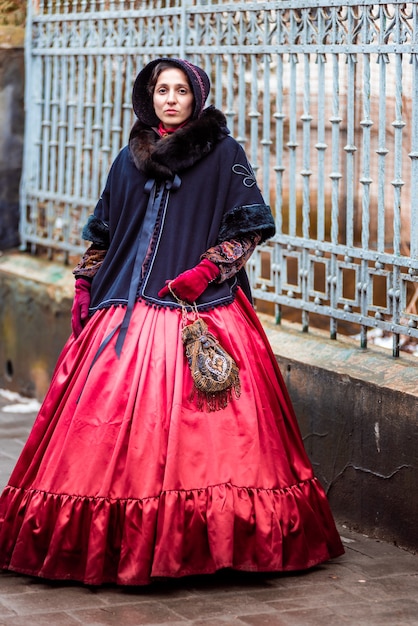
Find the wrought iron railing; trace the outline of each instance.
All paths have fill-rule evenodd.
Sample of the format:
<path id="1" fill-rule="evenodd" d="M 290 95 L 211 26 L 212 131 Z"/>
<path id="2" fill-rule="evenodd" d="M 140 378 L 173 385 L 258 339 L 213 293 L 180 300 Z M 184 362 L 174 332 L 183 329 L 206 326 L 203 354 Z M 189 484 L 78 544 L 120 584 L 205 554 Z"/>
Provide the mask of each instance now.
<path id="1" fill-rule="evenodd" d="M 136 72 L 151 58 L 162 55 L 186 57 L 205 67 L 212 80 L 211 102 L 225 111 L 231 132 L 247 151 L 264 194 L 275 214 L 278 234 L 255 253 L 248 265 L 254 296 L 279 319 L 289 311 L 300 311 L 305 330 L 314 316 L 329 320 L 332 338 L 343 325 L 360 331 L 361 345 L 367 346 L 367 330 L 374 327 L 393 335 L 393 355 L 399 356 L 400 338 L 418 339 L 418 48 L 418 6 L 416 2 L 391 2 L 311 0 L 237 2 L 104 0 L 29 2 L 27 33 L 26 135 L 21 210 L 21 246 L 67 260 L 83 252 L 80 231 L 99 196 L 112 158 L 125 143 L 132 123 L 131 88 Z"/>

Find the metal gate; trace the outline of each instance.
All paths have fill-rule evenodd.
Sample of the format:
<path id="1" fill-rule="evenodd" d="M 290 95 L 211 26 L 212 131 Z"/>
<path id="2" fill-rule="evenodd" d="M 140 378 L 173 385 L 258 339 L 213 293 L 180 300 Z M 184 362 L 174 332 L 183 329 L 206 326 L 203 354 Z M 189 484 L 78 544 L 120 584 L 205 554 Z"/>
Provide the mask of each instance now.
<path id="1" fill-rule="evenodd" d="M 331 337 L 336 338 L 338 324 L 350 324 L 359 329 L 361 345 L 366 347 L 368 328 L 378 328 L 393 335 L 393 354 L 398 357 L 400 336 L 418 339 L 418 3 L 347 0 L 337 6 L 334 0 L 284 0 L 229 3 L 205 0 L 29 0 L 26 54 L 26 137 L 21 193 L 21 247 L 69 262 L 85 249 L 79 233 L 102 190 L 110 163 L 126 141 L 132 124 L 131 89 L 135 75 L 148 60 L 157 56 L 183 56 L 204 67 L 212 80 L 211 103 L 225 111 L 231 132 L 247 151 L 265 196 L 276 216 L 277 236 L 258 249 L 247 265 L 255 298 L 273 311 L 278 321 L 285 310 L 299 310 L 305 331 L 312 313 L 329 319 Z"/>

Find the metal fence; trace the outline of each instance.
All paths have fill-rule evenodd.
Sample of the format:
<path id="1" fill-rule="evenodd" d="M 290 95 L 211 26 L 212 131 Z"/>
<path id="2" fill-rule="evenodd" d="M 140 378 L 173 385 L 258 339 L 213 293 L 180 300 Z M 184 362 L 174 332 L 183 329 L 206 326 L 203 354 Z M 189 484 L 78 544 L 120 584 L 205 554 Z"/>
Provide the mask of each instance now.
<path id="1" fill-rule="evenodd" d="M 376 328 L 393 335 L 393 355 L 399 356 L 400 338 L 418 339 L 418 3 L 315 0 L 232 2 L 196 0 L 48 0 L 28 1 L 26 61 L 26 137 L 21 193 L 21 246 L 69 262 L 85 249 L 80 239 L 81 228 L 101 193 L 111 160 L 126 142 L 132 122 L 131 87 L 138 70 L 154 56 L 183 56 L 204 67 L 212 79 L 211 103 L 225 111 L 231 132 L 244 147 L 257 174 L 259 184 L 276 217 L 277 235 L 254 253 L 247 267 L 256 301 L 270 307 L 278 321 L 286 311 L 299 311 L 306 331 L 313 316 L 329 320 L 331 337 L 336 338 L 338 326 L 348 325 L 358 330 L 362 347 L 367 345 L 367 329 Z"/>

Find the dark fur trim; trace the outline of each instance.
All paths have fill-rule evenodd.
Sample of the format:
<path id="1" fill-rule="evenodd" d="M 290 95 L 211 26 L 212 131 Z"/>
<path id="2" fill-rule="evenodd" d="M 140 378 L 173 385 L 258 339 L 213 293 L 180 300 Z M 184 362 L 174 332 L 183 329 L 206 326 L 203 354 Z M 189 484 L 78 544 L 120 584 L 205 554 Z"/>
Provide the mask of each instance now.
<path id="1" fill-rule="evenodd" d="M 226 126 L 226 119 L 223 113 L 212 106 L 206 108 L 198 119 L 191 121 L 185 126 L 162 140 L 154 130 L 138 121 L 134 125 L 130 133 L 129 144 L 130 153 L 134 163 L 138 170 L 157 180 L 163 180 L 172 179 L 176 173 L 189 168 L 210 153 L 213 149 L 229 132 Z"/>
<path id="2" fill-rule="evenodd" d="M 221 226 L 218 239 L 220 242 L 229 240 L 249 232 L 256 232 L 260 234 L 262 238 L 260 244 L 275 234 L 275 223 L 269 206 L 262 204 L 254 204 L 241 206 L 235 208 L 224 216 Z"/>
<path id="3" fill-rule="evenodd" d="M 109 228 L 107 224 L 93 215 L 88 218 L 87 224 L 84 227 L 82 231 L 82 238 L 93 243 L 98 247 L 107 248 L 109 247 Z"/>

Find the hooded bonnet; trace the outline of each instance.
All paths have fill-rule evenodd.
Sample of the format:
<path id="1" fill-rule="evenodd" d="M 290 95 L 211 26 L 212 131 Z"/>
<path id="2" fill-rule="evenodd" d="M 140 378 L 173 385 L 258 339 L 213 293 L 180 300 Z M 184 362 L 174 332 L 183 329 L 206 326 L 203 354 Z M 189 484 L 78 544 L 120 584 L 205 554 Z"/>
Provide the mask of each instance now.
<path id="1" fill-rule="evenodd" d="M 136 78 L 133 88 L 132 100 L 134 113 L 142 123 L 149 126 L 157 126 L 159 121 L 155 113 L 152 101 L 152 96 L 148 90 L 148 84 L 155 66 L 162 62 L 167 62 L 183 71 L 187 76 L 194 95 L 194 109 L 191 119 L 197 119 L 203 111 L 204 105 L 210 90 L 210 82 L 209 78 L 204 70 L 186 60 L 174 58 L 163 57 L 155 59 L 149 63 L 141 70 Z"/>

